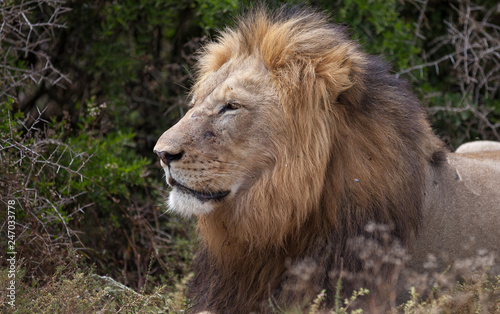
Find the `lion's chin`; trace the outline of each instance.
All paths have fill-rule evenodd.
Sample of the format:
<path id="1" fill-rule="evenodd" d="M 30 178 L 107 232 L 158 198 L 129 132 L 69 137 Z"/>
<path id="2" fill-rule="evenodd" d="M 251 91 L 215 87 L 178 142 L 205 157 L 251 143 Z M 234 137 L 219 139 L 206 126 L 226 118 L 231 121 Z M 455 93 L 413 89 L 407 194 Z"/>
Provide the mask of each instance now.
<path id="1" fill-rule="evenodd" d="M 208 192 L 197 191 L 187 187 L 181 184 L 172 178 L 173 179 L 170 179 L 169 183 L 173 188 L 178 190 L 180 192 L 193 196 L 201 202 L 214 201 L 219 201 L 226 197 L 230 192 L 230 191 Z"/>
<path id="2" fill-rule="evenodd" d="M 175 186 L 169 194 L 168 200 L 168 204 L 169 210 L 177 213 L 187 217 L 194 216 L 204 215 L 210 213 L 214 208 L 214 204 L 210 201 L 204 201 L 200 200 L 191 194 L 183 191 Z"/>

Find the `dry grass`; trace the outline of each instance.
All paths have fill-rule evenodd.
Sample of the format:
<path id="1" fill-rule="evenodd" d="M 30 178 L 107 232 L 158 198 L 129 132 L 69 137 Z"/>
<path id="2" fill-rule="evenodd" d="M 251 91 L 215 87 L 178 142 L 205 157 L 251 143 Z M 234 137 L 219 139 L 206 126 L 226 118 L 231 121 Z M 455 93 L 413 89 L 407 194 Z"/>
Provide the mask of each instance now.
<path id="1" fill-rule="evenodd" d="M 177 312 L 187 307 L 187 301 L 182 295 L 185 286 L 185 282 L 179 284 L 177 292 L 171 293 L 166 292 L 167 286 L 154 287 L 150 292 L 145 292 L 146 288 L 138 292 L 106 276 L 100 276 L 95 273 L 93 268 L 85 269 L 79 268 L 77 264 L 71 261 L 67 264 L 59 267 L 49 280 L 43 283 L 26 280 L 24 268 L 25 264 L 21 263 L 17 266 L 16 277 L 16 305 L 15 310 L 8 305 L 5 294 L 0 295 L 0 311 L 8 313 L 120 313 L 160 313 Z M 1 270 L 0 275 L 0 287 L 4 290 L 9 281 L 6 270 Z"/>
<path id="2" fill-rule="evenodd" d="M 149 294 L 143 291 L 137 292 L 117 282 L 113 278 L 96 275 L 92 269 L 80 269 L 73 262 L 59 268 L 49 281 L 45 283 L 21 281 L 17 288 L 16 310 L 12 309 L 6 305 L 4 295 L 0 296 L 0 310 L 7 313 L 180 313 L 189 309 L 189 300 L 185 297 L 186 284 L 190 277 L 188 274 L 176 287 L 176 292 L 167 292 L 166 286 L 156 287 Z M 490 278 L 483 274 L 478 274 L 472 278 L 457 284 L 450 288 L 444 288 L 437 285 L 426 287 L 432 291 L 425 296 L 419 294 L 414 286 L 410 290 L 410 299 L 398 306 L 390 309 L 387 313 L 500 313 L 500 277 Z M 337 296 L 339 302 L 334 310 L 327 310 L 322 307 L 322 302 L 325 298 L 324 292 L 318 295 L 307 310 L 308 313 L 381 313 L 376 309 L 357 309 L 353 304 L 369 296 L 370 292 L 366 289 L 359 289 L 353 293 L 351 297 L 343 299 Z M 304 309 L 284 309 L 274 308 L 275 313 L 303 313 Z M 0 274 L 0 286 L 3 290 L 8 283 L 7 272 L 2 270 Z M 22 278 L 25 273 L 20 265 L 17 271 L 18 278 Z"/>

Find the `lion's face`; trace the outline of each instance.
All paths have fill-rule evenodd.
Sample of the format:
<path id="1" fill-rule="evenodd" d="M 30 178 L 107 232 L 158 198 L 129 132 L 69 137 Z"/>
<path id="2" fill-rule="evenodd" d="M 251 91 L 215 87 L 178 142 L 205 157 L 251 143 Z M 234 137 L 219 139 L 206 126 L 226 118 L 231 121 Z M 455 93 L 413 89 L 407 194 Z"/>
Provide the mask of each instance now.
<path id="1" fill-rule="evenodd" d="M 272 167 L 274 162 L 273 145 L 271 137 L 281 133 L 279 124 L 268 118 L 279 114 L 278 96 L 272 86 L 271 78 L 264 66 L 255 59 L 249 58 L 243 61 L 228 62 L 218 70 L 209 74 L 204 80 L 195 86 L 190 104 L 190 109 L 180 121 L 161 136 L 153 150 L 160 156 L 161 164 L 165 171 L 167 183 L 172 187 L 168 202 L 170 209 L 185 215 L 198 215 L 207 213 L 218 207 L 229 203 L 249 189 L 264 172 Z"/>

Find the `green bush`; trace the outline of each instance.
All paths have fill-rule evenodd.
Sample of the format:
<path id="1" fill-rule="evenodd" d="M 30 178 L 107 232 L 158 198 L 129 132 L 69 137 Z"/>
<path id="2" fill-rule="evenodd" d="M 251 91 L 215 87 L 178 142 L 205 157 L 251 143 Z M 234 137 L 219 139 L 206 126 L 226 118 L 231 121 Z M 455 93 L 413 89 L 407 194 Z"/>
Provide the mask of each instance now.
<path id="1" fill-rule="evenodd" d="M 27 255 L 49 255 L 52 249 L 69 244 L 75 248 L 81 248 L 83 244 L 73 226 L 74 222 L 82 220 L 82 215 L 89 212 L 92 208 L 107 209 L 107 214 L 113 212 L 113 203 L 129 200 L 132 189 L 145 183 L 144 170 L 149 163 L 146 159 L 137 157 L 135 152 L 130 147 L 134 133 L 119 131 L 110 133 L 106 138 L 89 130 L 96 119 L 90 115 L 84 120 L 79 129 L 73 131 L 73 136 L 69 136 L 70 132 L 64 132 L 65 122 L 54 123 L 39 127 L 40 119 L 29 126 L 21 121 L 23 114 L 12 110 L 12 101 L 0 107 L 0 147 L 1 183 L 4 187 L 4 191 L 0 196 L 0 201 L 16 200 L 19 205 L 17 216 L 17 226 L 24 229 L 17 232 L 23 236 L 18 241 L 20 248 L 26 250 Z M 22 247 L 28 242 L 30 237 L 44 239 L 45 245 Z"/>
<path id="2" fill-rule="evenodd" d="M 330 2 L 325 1 L 324 7 L 333 12 L 334 21 L 347 24 L 353 35 L 353 39 L 358 40 L 361 44 L 363 49 L 368 52 L 374 54 L 381 54 L 394 64 L 395 69 L 404 69 L 413 64 L 420 62 L 419 55 L 421 51 L 420 46 L 413 44 L 415 27 L 413 19 L 407 19 L 400 14 L 404 7 L 399 0 L 348 0 L 342 2 L 342 6 L 332 7 Z"/>
<path id="3" fill-rule="evenodd" d="M 6 103 L 0 109 L 0 184 L 3 188 L 0 201 L 7 204 L 8 200 L 15 200 L 18 205 L 16 217 L 18 254 L 22 256 L 37 256 L 41 259 L 28 259 L 25 264 L 28 277 L 49 278 L 54 269 L 68 258 L 67 247 L 78 250 L 80 255 L 87 257 L 83 262 L 97 265 L 100 272 L 108 273 L 138 288 L 144 286 L 149 260 L 154 260 L 155 270 L 159 267 L 166 276 L 157 275 L 156 270 L 150 274 L 159 281 L 171 285 L 176 284 L 188 267 L 194 250 L 192 243 L 187 243 L 184 239 L 192 233 L 191 222 L 162 218 L 167 222 L 159 223 L 160 209 L 155 200 L 163 197 L 159 192 L 163 189 L 149 175 L 150 161 L 134 152 L 133 131 L 122 129 L 105 133 L 98 126 L 104 108 L 89 100 L 87 113 L 81 116 L 77 127 L 73 130 L 66 120 L 46 124 L 39 128 L 40 120 L 36 121 L 30 126 L 22 123 L 23 113 L 12 111 L 12 102 Z M 6 228 L 1 229 L 2 238 L 6 240 Z"/>

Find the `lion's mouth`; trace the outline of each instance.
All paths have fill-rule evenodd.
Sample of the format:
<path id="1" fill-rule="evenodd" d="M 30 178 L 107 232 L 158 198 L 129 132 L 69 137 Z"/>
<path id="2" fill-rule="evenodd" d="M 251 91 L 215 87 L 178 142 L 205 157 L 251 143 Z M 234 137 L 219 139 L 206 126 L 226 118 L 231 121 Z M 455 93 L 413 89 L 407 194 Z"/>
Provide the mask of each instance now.
<path id="1" fill-rule="evenodd" d="M 215 192 L 205 191 L 203 192 L 194 190 L 183 185 L 179 183 L 172 178 L 169 180 L 169 184 L 174 188 L 178 188 L 181 191 L 185 193 L 190 194 L 194 196 L 199 200 L 203 202 L 206 201 L 217 201 L 221 200 L 225 197 L 231 192 L 229 191 L 221 191 Z"/>

